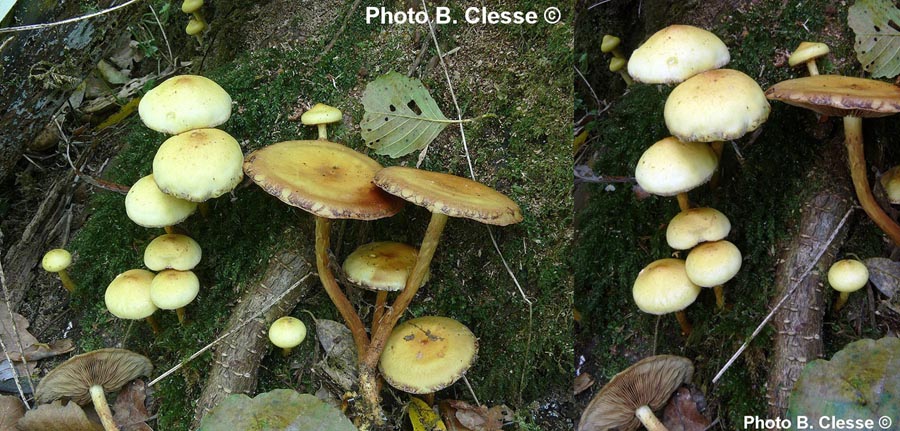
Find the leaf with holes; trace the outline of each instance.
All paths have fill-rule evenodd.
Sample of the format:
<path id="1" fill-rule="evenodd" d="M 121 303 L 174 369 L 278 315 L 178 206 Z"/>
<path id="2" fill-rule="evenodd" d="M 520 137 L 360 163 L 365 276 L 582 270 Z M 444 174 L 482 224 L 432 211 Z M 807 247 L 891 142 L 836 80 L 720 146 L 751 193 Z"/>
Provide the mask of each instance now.
<path id="1" fill-rule="evenodd" d="M 859 0 L 849 8 L 848 21 L 856 36 L 855 48 L 857 56 L 865 71 L 870 72 L 873 78 L 897 76 L 900 72 L 900 16 L 900 11 L 891 0 Z"/>
<path id="2" fill-rule="evenodd" d="M 407 77 L 396 72 L 390 72 L 367 84 L 362 100 L 365 112 L 361 124 L 361 134 L 367 146 L 374 149 L 377 154 L 398 158 L 424 148 L 433 141 L 440 132 L 449 124 L 455 122 L 446 118 L 421 81 Z"/>

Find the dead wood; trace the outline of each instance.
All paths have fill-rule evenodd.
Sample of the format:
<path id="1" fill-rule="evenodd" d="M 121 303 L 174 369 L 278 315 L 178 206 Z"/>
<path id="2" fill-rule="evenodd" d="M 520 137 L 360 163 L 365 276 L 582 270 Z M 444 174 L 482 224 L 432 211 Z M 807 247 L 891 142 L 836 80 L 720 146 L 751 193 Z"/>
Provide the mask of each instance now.
<path id="1" fill-rule="evenodd" d="M 767 392 L 769 418 L 784 417 L 791 391 L 803 368 L 808 362 L 821 357 L 823 353 L 822 326 L 823 317 L 826 309 L 825 276 L 845 238 L 849 223 L 843 225 L 840 232 L 822 256 L 815 268 L 803 280 L 796 280 L 811 264 L 821 246 L 833 233 L 846 213 L 853 205 L 850 183 L 843 155 L 842 139 L 838 138 L 830 141 L 807 175 L 807 183 L 811 188 L 801 207 L 802 215 L 795 232 L 787 246 L 782 248 L 779 256 L 775 282 L 776 286 L 775 300 L 781 299 L 794 283 L 798 283 L 797 290 L 787 300 L 772 321 L 776 331 Z"/>
<path id="2" fill-rule="evenodd" d="M 286 295 L 274 306 L 220 343 L 213 354 L 213 363 L 195 410 L 194 422 L 191 428 L 196 429 L 201 418 L 213 408 L 226 396 L 233 393 L 250 394 L 255 391 L 257 383 L 257 372 L 261 361 L 269 348 L 267 332 L 269 324 L 276 319 L 289 313 L 306 293 L 315 285 L 317 278 L 309 276 L 308 280 Z M 286 291 L 301 277 L 314 269 L 313 257 L 295 249 L 288 249 L 275 254 L 261 278 L 250 285 L 233 311 L 227 325 L 221 332 L 225 333 L 242 324 Z"/>

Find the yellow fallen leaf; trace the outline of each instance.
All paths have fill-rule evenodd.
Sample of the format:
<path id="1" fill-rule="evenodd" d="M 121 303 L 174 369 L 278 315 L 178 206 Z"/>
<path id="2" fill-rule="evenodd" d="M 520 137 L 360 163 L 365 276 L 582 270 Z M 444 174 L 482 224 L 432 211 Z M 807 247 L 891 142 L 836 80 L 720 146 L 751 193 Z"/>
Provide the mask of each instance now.
<path id="1" fill-rule="evenodd" d="M 419 398 L 411 397 L 408 407 L 408 414 L 414 431 L 448 431 L 440 417 L 429 405 Z"/>

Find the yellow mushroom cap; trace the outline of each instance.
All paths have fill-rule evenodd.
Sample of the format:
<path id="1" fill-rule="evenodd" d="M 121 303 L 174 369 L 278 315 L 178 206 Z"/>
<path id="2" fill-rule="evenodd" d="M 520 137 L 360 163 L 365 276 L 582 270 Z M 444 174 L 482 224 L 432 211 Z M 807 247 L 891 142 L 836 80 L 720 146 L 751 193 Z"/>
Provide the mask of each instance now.
<path id="1" fill-rule="evenodd" d="M 432 393 L 451 385 L 463 376 L 473 363 L 478 349 L 477 339 L 469 329 L 457 321 L 446 317 L 426 316 L 407 321 L 397 326 L 386 341 L 384 350 L 380 358 L 379 368 L 385 380 L 393 387 L 408 393 L 417 394 Z"/>
<path id="2" fill-rule="evenodd" d="M 612 72 L 618 72 L 624 69 L 627 64 L 627 60 L 615 57 L 610 60 L 609 69 Z"/>
<path id="3" fill-rule="evenodd" d="M 900 204 L 900 165 L 893 167 L 887 171 L 881 176 L 880 181 L 886 193 L 889 200 L 892 204 Z"/>
<path id="4" fill-rule="evenodd" d="M 160 190 L 152 174 L 140 179 L 131 187 L 125 198 L 126 213 L 131 220 L 140 226 L 154 228 L 170 226 L 180 223 L 196 211 L 197 203 L 178 198 L 164 193 Z"/>
<path id="5" fill-rule="evenodd" d="M 601 52 L 605 53 L 609 53 L 620 45 L 621 39 L 615 36 L 607 34 L 603 36 L 601 43 Z"/>
<path id="6" fill-rule="evenodd" d="M 867 268 L 862 262 L 854 259 L 845 259 L 837 262 L 832 265 L 828 272 L 828 281 L 832 288 L 841 292 L 853 292 L 858 290 L 865 286 L 868 281 L 869 275 Z"/>
<path id="7" fill-rule="evenodd" d="M 45 271 L 56 273 L 66 269 L 71 265 L 72 261 L 71 253 L 64 249 L 52 249 L 45 254 L 42 259 L 42 266 Z"/>
<path id="8" fill-rule="evenodd" d="M 207 24 L 205 22 L 195 19 L 191 17 L 185 29 L 186 34 L 191 36 L 195 36 L 201 33 L 207 28 Z"/>
<path id="9" fill-rule="evenodd" d="M 298 319 L 290 316 L 286 316 L 278 319 L 270 326 L 268 334 L 271 342 L 276 346 L 285 349 L 296 347 L 305 339 L 307 333 L 307 329 L 304 323 Z"/>
<path id="10" fill-rule="evenodd" d="M 795 51 L 791 55 L 788 60 L 789 65 L 793 67 L 794 66 L 805 63 L 828 54 L 830 51 L 829 47 L 823 43 L 809 42 L 805 41 L 800 43 Z"/>
<path id="11" fill-rule="evenodd" d="M 150 296 L 151 300 L 156 307 L 166 310 L 172 310 L 184 307 L 194 300 L 199 292 L 199 280 L 195 274 L 191 271 L 164 270 L 159 273 L 153 278 L 150 288 Z"/>
<path id="12" fill-rule="evenodd" d="M 168 79 L 150 91 L 141 99 L 138 109 L 140 117 L 146 126 L 153 130 L 172 135 L 178 134 L 195 129 L 216 127 L 230 118 L 232 101 L 228 93 L 212 80 L 199 75 L 179 75 Z"/>
<path id="13" fill-rule="evenodd" d="M 729 219 L 721 212 L 712 208 L 691 208 L 677 214 L 668 224 L 666 234 L 667 244 L 677 250 L 687 250 L 702 242 L 711 241 L 717 241 L 723 239 L 729 234 L 731 227 Z"/>
<path id="14" fill-rule="evenodd" d="M 133 269 L 120 274 L 108 285 L 105 294 L 105 302 L 108 310 L 117 317 L 124 319 L 143 319 L 153 314 L 157 309 L 150 298 L 150 287 L 154 277 L 152 272 L 141 269 Z"/>
<path id="15" fill-rule="evenodd" d="M 664 83 L 669 84 L 681 82 L 699 73 L 724 66 L 730 59 L 728 49 L 720 39 L 709 31 L 688 25 L 672 25 L 657 32 L 631 54 L 628 64 L 628 73 L 638 82 L 656 84 Z"/>
<path id="16" fill-rule="evenodd" d="M 415 264 L 419 251 L 414 247 L 402 243 L 385 241 L 366 244 L 359 247 L 350 254 L 343 263 L 343 269 L 350 282 L 365 289 L 381 291 L 398 291 L 404 289 L 408 276 Z M 427 273 L 422 282 L 423 286 L 427 281 L 429 276 Z"/>
<path id="17" fill-rule="evenodd" d="M 192 13 L 197 11 L 203 6 L 204 2 L 203 0 L 185 0 L 182 5 L 181 9 L 183 13 Z"/>
<path id="18" fill-rule="evenodd" d="M 788 104 L 812 110 L 823 115 L 840 117 L 847 116 L 866 118 L 887 116 L 900 112 L 900 87 L 887 82 L 860 78 L 831 75 L 818 75 L 782 81 L 767 89 L 765 94 L 768 99 L 781 101 Z"/>
<path id="19" fill-rule="evenodd" d="M 671 196 L 688 191 L 705 183 L 711 178 L 718 164 L 718 158 L 708 144 L 695 142 L 683 142 L 673 137 L 669 137 L 655 143 L 644 152 L 636 165 L 635 176 L 638 183 L 648 193 L 661 196 Z"/>
<path id="20" fill-rule="evenodd" d="M 342 119 L 342 112 L 336 108 L 320 103 L 318 103 L 301 115 L 301 122 L 305 125 L 314 125 L 331 123 L 339 121 Z"/>
<path id="21" fill-rule="evenodd" d="M 248 177 L 270 194 L 291 206 L 298 207 L 317 216 L 332 219 L 350 219 L 373 220 L 391 216 L 397 213 L 403 205 L 402 201 L 384 192 L 373 184 L 372 180 L 381 165 L 369 157 L 340 144 L 322 140 L 308 141 L 284 141 L 267 146 L 248 155 L 244 164 L 244 169 Z"/>
<path id="22" fill-rule="evenodd" d="M 709 142 L 736 139 L 757 128 L 766 120 L 771 109 L 763 91 L 753 79 L 739 71 L 727 69 L 718 69 L 697 74 L 678 85 L 671 93 L 666 101 L 664 111 L 665 122 L 671 134 L 683 141 Z"/>
<path id="23" fill-rule="evenodd" d="M 153 239 L 147 246 L 144 253 L 144 263 L 147 268 L 154 271 L 161 271 L 167 269 L 172 269 L 180 271 L 185 271 L 193 269 L 200 261 L 202 257 L 202 249 L 196 241 L 186 235 L 176 234 L 164 234 Z"/>
<path id="24" fill-rule="evenodd" d="M 684 260 L 668 258 L 655 261 L 643 268 L 638 275 L 633 286 L 633 297 L 637 306 L 644 312 L 657 315 L 665 314 L 683 310 L 695 301 L 702 288 L 696 285 L 687 277 Z"/>
<path id="25" fill-rule="evenodd" d="M 155 181 L 164 193 L 193 202 L 202 202 L 222 195 L 234 189 L 243 180 L 243 153 L 237 141 L 226 132 L 216 129 L 197 129 L 171 137 L 161 145 L 153 160 L 153 173 Z"/>
<path id="26" fill-rule="evenodd" d="M 434 212 L 441 213 L 451 217 L 467 218 L 488 224 L 504 226 L 522 221 L 522 215 L 519 206 L 505 195 L 485 185 L 469 179 L 453 175 L 399 166 L 392 166 L 381 170 L 375 175 L 374 183 L 391 194 Z"/>
<path id="27" fill-rule="evenodd" d="M 742 256 L 740 250 L 731 242 L 724 240 L 702 243 L 691 250 L 685 261 L 685 268 L 688 278 L 696 285 L 709 288 L 722 285 L 732 279 L 740 270 L 742 263 Z"/>

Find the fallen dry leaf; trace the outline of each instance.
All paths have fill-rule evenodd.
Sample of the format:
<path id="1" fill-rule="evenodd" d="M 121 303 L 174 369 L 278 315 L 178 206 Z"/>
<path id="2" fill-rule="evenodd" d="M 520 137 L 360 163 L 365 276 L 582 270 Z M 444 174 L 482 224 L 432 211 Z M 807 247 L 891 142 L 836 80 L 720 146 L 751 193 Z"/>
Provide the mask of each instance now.
<path id="1" fill-rule="evenodd" d="M 345 325 L 335 321 L 323 319 L 316 319 L 316 336 L 324 349 L 325 357 L 316 365 L 322 370 L 340 387 L 346 391 L 350 390 L 357 381 L 357 355 L 351 332 Z"/>
<path id="2" fill-rule="evenodd" d="M 456 416 L 457 409 L 451 404 L 451 400 L 443 400 L 439 402 L 439 408 L 443 420 L 448 430 L 449 431 L 473 431 L 460 423 Z"/>
<path id="3" fill-rule="evenodd" d="M 697 402 L 692 395 L 689 389 L 682 387 L 675 394 L 671 399 L 664 410 L 663 423 L 669 431 L 703 431 L 710 425 L 710 421 L 700 413 L 697 407 Z"/>
<path id="4" fill-rule="evenodd" d="M 0 431 L 15 431 L 16 422 L 25 414 L 25 409 L 23 404 L 17 396 L 0 396 Z"/>
<path id="5" fill-rule="evenodd" d="M 67 339 L 54 341 L 48 344 L 40 343 L 27 329 L 30 325 L 27 319 L 13 311 L 11 319 L 9 310 L 5 303 L 0 303 L 0 339 L 7 348 L 10 359 L 17 362 L 22 360 L 22 348 L 25 353 L 25 360 L 34 361 L 69 352 L 74 350 L 73 342 Z"/>
<path id="6" fill-rule="evenodd" d="M 595 382 L 592 376 L 588 372 L 584 372 L 575 377 L 573 387 L 573 391 L 574 395 L 577 395 L 591 387 Z"/>
<path id="7" fill-rule="evenodd" d="M 70 402 L 66 405 L 62 406 L 61 401 L 58 400 L 50 404 L 43 404 L 34 409 L 28 411 L 23 418 L 18 421 L 17 426 L 20 431 L 45 431 L 49 430 L 60 431 L 104 431 L 101 424 L 90 421 L 83 410 L 75 402 Z"/>
<path id="8" fill-rule="evenodd" d="M 485 406 L 473 406 L 463 401 L 455 400 L 448 401 L 456 410 L 456 417 L 462 425 L 474 431 L 500 431 L 505 422 L 512 421 L 512 410 L 504 405 L 488 408 Z"/>
<path id="9" fill-rule="evenodd" d="M 117 396 L 115 405 L 113 406 L 115 423 L 119 426 L 122 431 L 154 431 L 145 423 L 150 417 L 145 405 L 146 395 L 145 391 L 146 389 L 145 383 L 139 379 L 132 382 L 121 389 Z"/>

